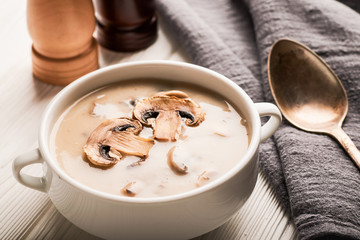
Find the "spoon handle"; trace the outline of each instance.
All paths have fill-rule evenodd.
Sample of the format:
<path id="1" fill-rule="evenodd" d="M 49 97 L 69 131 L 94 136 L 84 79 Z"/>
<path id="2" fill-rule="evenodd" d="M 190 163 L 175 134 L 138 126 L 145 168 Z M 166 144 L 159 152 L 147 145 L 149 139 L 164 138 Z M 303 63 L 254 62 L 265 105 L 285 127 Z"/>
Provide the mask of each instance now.
<path id="1" fill-rule="evenodd" d="M 347 152 L 359 169 L 360 169 L 360 152 L 348 135 L 345 133 L 341 127 L 340 127 L 331 131 L 330 134 L 338 140 L 339 142 Z"/>

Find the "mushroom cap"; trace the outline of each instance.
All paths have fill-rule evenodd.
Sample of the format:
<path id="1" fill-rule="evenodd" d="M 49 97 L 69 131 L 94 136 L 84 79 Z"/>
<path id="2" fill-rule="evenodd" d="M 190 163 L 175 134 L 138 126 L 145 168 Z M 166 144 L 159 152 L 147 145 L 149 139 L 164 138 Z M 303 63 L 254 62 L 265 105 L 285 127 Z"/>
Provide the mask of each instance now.
<path id="1" fill-rule="evenodd" d="M 123 155 L 131 155 L 138 156 L 143 158 L 148 156 L 148 153 L 154 143 L 153 139 L 144 138 L 137 136 L 142 131 L 142 126 L 140 122 L 136 120 L 127 118 L 119 118 L 115 119 L 104 120 L 90 135 L 83 149 L 89 161 L 98 166 L 112 166 L 118 162 Z"/>
<path id="2" fill-rule="evenodd" d="M 185 92 L 177 90 L 169 90 L 171 91 L 159 92 L 152 96 L 172 96 L 180 98 L 189 98 L 188 94 L 185 93 Z"/>
<path id="3" fill-rule="evenodd" d="M 151 126 L 154 130 L 154 137 L 159 140 L 169 141 L 167 140 L 175 141 L 178 139 L 181 128 L 181 118 L 186 118 L 185 123 L 188 126 L 197 126 L 204 120 L 205 114 L 200 105 L 188 97 L 186 93 L 176 90 L 158 93 L 151 97 L 142 99 L 137 102 L 134 108 L 133 113 L 134 117 L 147 126 Z"/>

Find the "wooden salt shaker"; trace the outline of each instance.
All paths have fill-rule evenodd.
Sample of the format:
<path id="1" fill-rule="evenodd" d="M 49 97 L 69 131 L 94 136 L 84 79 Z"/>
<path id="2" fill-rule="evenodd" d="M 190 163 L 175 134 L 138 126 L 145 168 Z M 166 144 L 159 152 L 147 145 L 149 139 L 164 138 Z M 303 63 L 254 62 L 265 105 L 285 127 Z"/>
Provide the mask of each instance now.
<path id="1" fill-rule="evenodd" d="M 95 29 L 95 18 L 93 5 L 91 0 L 28 0 L 27 11 L 27 17 L 28 29 L 33 41 L 32 50 L 33 73 L 36 78 L 45 82 L 58 85 L 66 85 L 81 76 L 98 68 L 98 61 L 97 44 L 92 35 Z"/>
<path id="2" fill-rule="evenodd" d="M 157 18 L 155 12 L 155 4 L 154 0 L 94 0 L 97 24 L 97 39 L 100 45 L 111 50 L 118 51 L 136 51 L 147 47 L 155 41 L 157 36 Z"/>

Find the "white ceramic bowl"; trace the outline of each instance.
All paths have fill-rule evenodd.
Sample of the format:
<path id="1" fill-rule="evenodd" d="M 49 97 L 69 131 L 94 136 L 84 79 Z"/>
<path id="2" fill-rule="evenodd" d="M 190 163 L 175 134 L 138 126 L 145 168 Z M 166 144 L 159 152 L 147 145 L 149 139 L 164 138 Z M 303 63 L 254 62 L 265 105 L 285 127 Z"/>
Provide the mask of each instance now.
<path id="1" fill-rule="evenodd" d="M 46 192 L 57 209 L 70 221 L 84 230 L 97 236 L 108 239 L 187 239 L 195 237 L 214 229 L 227 221 L 247 200 L 254 188 L 257 178 L 258 147 L 261 142 L 271 136 L 281 123 L 281 114 L 275 105 L 268 103 L 254 103 L 244 91 L 229 79 L 211 70 L 191 64 L 167 61 L 149 61 L 145 62 L 137 62 L 115 65 L 98 70 L 82 77 L 64 88 L 50 103 L 45 110 L 41 124 L 39 138 L 39 148 L 29 153 L 24 154 L 15 159 L 13 163 L 13 172 L 16 179 L 25 186 Z M 218 179 L 206 185 L 191 191 L 171 196 L 147 198 L 131 198 L 114 195 L 98 191 L 81 184 L 70 177 L 60 168 L 54 154 L 49 150 L 50 134 L 55 122 L 63 111 L 75 101 L 86 94 L 105 85 L 117 82 L 140 78 L 151 78 L 192 83 L 212 90 L 224 96 L 241 111 L 249 124 L 251 139 L 247 152 L 230 171 Z M 21 172 L 22 167 L 40 162 L 43 166 L 44 172 L 42 177 L 34 177 Z M 270 116 L 269 120 L 261 127 L 260 116 Z"/>

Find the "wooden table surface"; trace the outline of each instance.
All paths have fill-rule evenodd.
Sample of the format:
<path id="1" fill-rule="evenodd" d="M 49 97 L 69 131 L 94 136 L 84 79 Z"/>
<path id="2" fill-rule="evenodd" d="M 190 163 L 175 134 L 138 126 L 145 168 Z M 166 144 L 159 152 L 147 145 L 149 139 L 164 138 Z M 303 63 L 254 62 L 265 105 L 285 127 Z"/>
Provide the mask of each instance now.
<path id="1" fill-rule="evenodd" d="M 11 168 L 13 159 L 20 154 L 33 149 L 37 147 L 38 131 L 42 113 L 47 104 L 62 88 L 46 84 L 39 81 L 32 76 L 32 67 L 30 51 L 32 42 L 28 33 L 26 23 L 26 0 L 1 0 L 0 5 L 0 134 L 0 239 L 99 239 L 78 228 L 63 217 L 56 209 L 46 194 L 25 187 L 17 182 L 13 177 Z M 297 239 L 297 234 L 288 214 L 283 210 L 269 185 L 261 174 L 259 174 L 258 182 L 252 195 L 243 207 L 234 216 L 231 220 L 219 228 L 195 239 L 291 239 Z M 172 36 L 161 29 L 161 22 L 157 41 L 147 49 L 134 53 L 118 53 L 109 51 L 99 47 L 99 58 L 101 67 L 124 62 L 143 60 L 165 60 L 188 61 L 181 48 L 176 42 L 172 40 Z M 41 176 L 42 170 L 40 165 L 34 165 L 23 170 L 33 175 Z"/>

